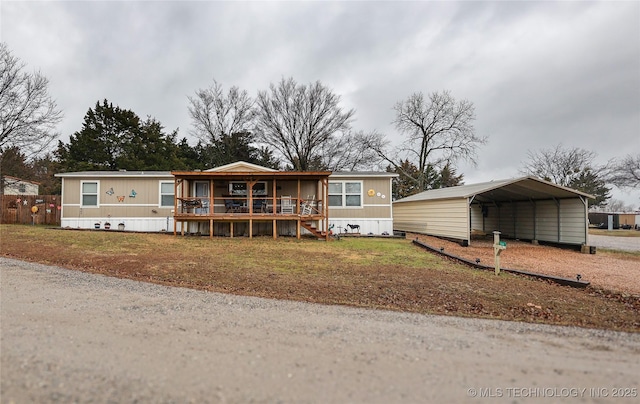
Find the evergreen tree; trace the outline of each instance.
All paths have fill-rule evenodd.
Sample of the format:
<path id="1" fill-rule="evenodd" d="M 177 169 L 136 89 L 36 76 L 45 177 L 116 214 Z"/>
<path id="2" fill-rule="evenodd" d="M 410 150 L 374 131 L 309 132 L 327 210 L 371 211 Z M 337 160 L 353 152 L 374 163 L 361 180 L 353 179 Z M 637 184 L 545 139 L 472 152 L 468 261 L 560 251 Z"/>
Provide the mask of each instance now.
<path id="1" fill-rule="evenodd" d="M 399 177 L 393 179 L 392 188 L 393 200 L 404 198 L 418 193 L 423 191 L 420 187 L 415 179 L 421 175 L 416 165 L 407 159 L 401 161 L 399 166 L 387 166 L 386 171 L 399 174 Z M 430 164 L 426 166 L 425 172 L 421 176 L 424 180 L 424 185 L 427 190 L 456 186 L 462 184 L 463 175 L 456 175 L 456 170 L 449 163 L 439 170 Z"/>
<path id="2" fill-rule="evenodd" d="M 444 188 L 456 186 L 463 184 L 463 174 L 457 175 L 455 167 L 452 167 L 448 162 L 440 171 L 438 177 L 432 184 L 432 189 Z"/>
<path id="3" fill-rule="evenodd" d="M 188 168 L 189 162 L 184 156 L 184 139 L 181 147 L 176 141 L 177 131 L 170 135 L 166 135 L 160 122 L 150 117 L 144 122 L 131 110 L 122 109 L 104 100 L 102 104 L 96 103 L 95 109 L 90 109 L 85 116 L 82 130 L 71 136 L 68 145 L 59 142 L 57 156 L 64 171 L 129 170 L 178 170 Z"/>
<path id="4" fill-rule="evenodd" d="M 587 168 L 578 173 L 571 181 L 568 186 L 573 189 L 587 193 L 595 196 L 595 199 L 588 199 L 588 207 L 597 206 L 603 206 L 607 204 L 608 200 L 611 196 L 609 195 L 610 189 L 606 185 L 606 183 L 602 177 L 597 175 L 591 169 Z"/>
<path id="5" fill-rule="evenodd" d="M 33 174 L 30 165 L 28 164 L 26 155 L 20 151 L 19 147 L 16 146 L 5 149 L 1 154 L 0 163 L 0 173 L 4 176 L 11 176 L 27 180 L 32 180 Z"/>

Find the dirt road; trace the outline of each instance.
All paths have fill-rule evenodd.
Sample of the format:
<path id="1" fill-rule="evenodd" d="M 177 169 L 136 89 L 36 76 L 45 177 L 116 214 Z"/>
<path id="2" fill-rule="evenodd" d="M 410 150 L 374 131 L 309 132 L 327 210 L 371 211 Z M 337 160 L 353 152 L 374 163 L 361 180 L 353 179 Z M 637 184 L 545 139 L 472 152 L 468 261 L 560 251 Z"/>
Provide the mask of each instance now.
<path id="1" fill-rule="evenodd" d="M 614 332 L 483 320 L 431 316 L 240 297 L 147 284 L 0 258 L 0 333 L 0 402 L 5 403 L 130 402 L 311 403 L 534 402 L 637 402 L 640 370 L 640 335 Z"/>

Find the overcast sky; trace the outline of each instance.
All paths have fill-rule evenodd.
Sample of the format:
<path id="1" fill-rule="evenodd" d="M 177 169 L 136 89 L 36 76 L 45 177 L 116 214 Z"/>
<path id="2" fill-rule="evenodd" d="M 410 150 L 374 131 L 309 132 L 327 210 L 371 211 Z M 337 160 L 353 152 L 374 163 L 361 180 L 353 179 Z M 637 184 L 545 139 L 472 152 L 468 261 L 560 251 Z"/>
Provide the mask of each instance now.
<path id="1" fill-rule="evenodd" d="M 469 100 L 476 106 L 476 135 L 488 137 L 488 144 L 478 149 L 478 166 L 460 165 L 466 184 L 518 176 L 528 152 L 553 147 L 560 143 L 567 148 L 579 147 L 598 153 L 598 163 L 640 151 L 640 1 L 566 2 L 430 2 L 251 2 L 173 1 L 81 2 L 77 1 L 17 2 L 3 0 L 0 4 L 1 39 L 32 70 L 39 70 L 50 79 L 50 93 L 66 116 L 59 126 L 62 141 L 81 128 L 86 111 L 105 98 L 114 104 L 160 121 L 169 133 L 179 127 L 179 138 L 188 137 L 191 129 L 187 97 L 216 80 L 226 88 L 236 85 L 253 96 L 285 76 L 304 84 L 319 80 L 341 97 L 343 107 L 357 110 L 352 128 L 365 131 L 378 130 L 397 142 L 400 136 L 392 125 L 394 104 L 415 92 L 450 91 L 455 98 Z M 637 208 L 640 204 L 640 192 L 621 192 L 614 188 L 613 196 Z"/>

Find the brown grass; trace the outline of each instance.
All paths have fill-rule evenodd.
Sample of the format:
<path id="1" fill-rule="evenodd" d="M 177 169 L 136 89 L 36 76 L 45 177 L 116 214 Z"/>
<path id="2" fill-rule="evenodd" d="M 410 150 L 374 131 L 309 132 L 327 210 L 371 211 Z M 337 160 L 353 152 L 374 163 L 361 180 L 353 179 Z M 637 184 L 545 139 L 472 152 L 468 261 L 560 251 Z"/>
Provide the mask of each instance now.
<path id="1" fill-rule="evenodd" d="M 475 270 L 428 253 L 407 240 L 362 238 L 347 238 L 340 241 L 323 242 L 312 240 L 257 238 L 221 238 L 177 237 L 161 234 L 138 234 L 109 231 L 79 231 L 50 229 L 34 226 L 4 226 L 0 227 L 2 256 L 56 265 L 72 269 L 161 284 L 243 295 L 424 313 L 488 318 L 640 332 L 640 296 L 597 288 L 577 289 L 506 273 L 496 276 L 490 271 Z"/>

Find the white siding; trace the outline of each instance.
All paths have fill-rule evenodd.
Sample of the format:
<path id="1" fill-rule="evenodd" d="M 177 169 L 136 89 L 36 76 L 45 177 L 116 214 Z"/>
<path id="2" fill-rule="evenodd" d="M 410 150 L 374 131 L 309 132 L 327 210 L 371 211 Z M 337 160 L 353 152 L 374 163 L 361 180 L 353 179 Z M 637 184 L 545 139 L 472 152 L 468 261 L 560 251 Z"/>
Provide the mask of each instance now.
<path id="1" fill-rule="evenodd" d="M 84 217 L 80 218 L 61 218 L 61 228 L 95 229 L 95 225 L 99 223 L 101 229 L 104 229 L 104 223 L 109 222 L 111 226 L 111 230 L 117 230 L 120 223 L 124 223 L 125 226 L 124 231 L 155 232 L 173 232 L 173 217 L 151 218 L 140 217 L 138 218 L 127 218 L 123 220 L 114 220 L 114 218 L 102 217 Z M 178 229 L 180 229 L 180 223 L 178 223 Z"/>
<path id="2" fill-rule="evenodd" d="M 393 219 L 389 218 L 370 218 L 364 219 L 360 218 L 355 220 L 345 219 L 336 219 L 330 216 L 329 222 L 329 226 L 334 225 L 332 230 L 334 234 L 341 232 L 345 232 L 346 228 L 348 233 L 352 230 L 347 228 L 347 224 L 356 224 L 360 226 L 360 235 L 366 235 L 370 234 L 376 235 L 380 235 L 385 232 L 390 235 L 393 234 Z"/>
<path id="3" fill-rule="evenodd" d="M 419 201 L 393 204 L 393 221 L 395 230 L 426 234 L 464 240 L 469 240 L 469 212 L 467 198 L 429 201 Z"/>

